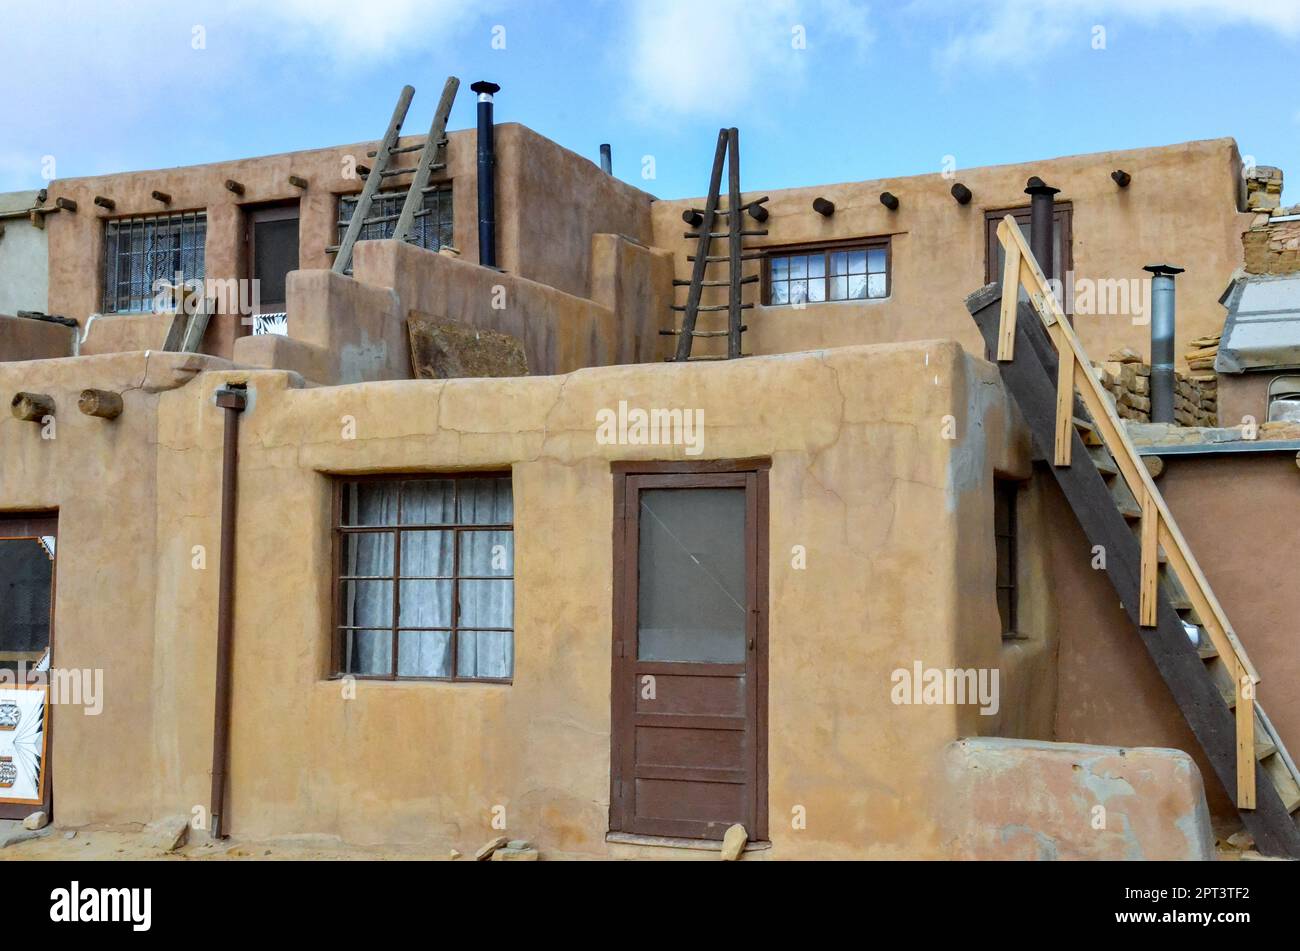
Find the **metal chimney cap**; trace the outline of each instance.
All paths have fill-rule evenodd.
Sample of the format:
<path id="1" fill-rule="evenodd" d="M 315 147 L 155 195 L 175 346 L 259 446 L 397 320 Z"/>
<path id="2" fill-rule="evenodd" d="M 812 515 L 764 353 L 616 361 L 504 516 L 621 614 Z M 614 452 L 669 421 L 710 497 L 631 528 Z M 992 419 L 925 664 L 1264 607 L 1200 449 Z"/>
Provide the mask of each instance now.
<path id="1" fill-rule="evenodd" d="M 1171 276 L 1185 272 L 1185 268 L 1167 264 L 1155 264 L 1144 266 L 1143 270 L 1158 276 Z"/>
<path id="2" fill-rule="evenodd" d="M 1062 190 L 1048 185 L 1038 176 L 1033 176 L 1028 179 L 1025 193 L 1031 195 L 1053 195 L 1057 194 Z"/>
<path id="3" fill-rule="evenodd" d="M 494 95 L 500 91 L 500 85 L 489 81 L 479 81 L 472 84 L 470 88 L 474 92 L 479 94 Z"/>

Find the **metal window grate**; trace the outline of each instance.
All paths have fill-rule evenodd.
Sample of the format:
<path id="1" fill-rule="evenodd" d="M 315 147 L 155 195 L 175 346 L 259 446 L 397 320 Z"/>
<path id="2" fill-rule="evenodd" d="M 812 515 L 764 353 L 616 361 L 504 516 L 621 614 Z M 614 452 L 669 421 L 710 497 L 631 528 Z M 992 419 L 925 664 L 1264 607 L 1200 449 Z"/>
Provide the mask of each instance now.
<path id="1" fill-rule="evenodd" d="M 104 313 L 137 313 L 150 311 L 160 282 L 174 283 L 203 280 L 205 264 L 206 215 L 201 211 L 175 214 L 111 220 L 105 223 L 105 262 L 103 308 Z"/>
<path id="2" fill-rule="evenodd" d="M 418 214 L 412 226 L 411 243 L 423 248 L 436 251 L 443 246 L 453 244 L 452 187 L 446 186 L 427 193 L 423 205 L 424 213 Z M 369 217 L 383 220 L 363 225 L 357 241 L 388 239 L 393 233 L 407 193 L 405 190 L 382 193 L 375 196 Z M 340 245 L 357 205 L 357 197 L 344 196 L 339 199 L 338 241 Z"/>

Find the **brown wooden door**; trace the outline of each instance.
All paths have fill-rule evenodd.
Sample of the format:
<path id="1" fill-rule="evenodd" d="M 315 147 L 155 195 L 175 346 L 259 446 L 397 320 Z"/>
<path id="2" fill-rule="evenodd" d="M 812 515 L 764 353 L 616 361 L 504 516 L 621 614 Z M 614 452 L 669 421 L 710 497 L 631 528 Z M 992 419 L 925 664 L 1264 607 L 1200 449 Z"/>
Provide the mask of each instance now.
<path id="1" fill-rule="evenodd" d="M 48 689 L 48 671 L 52 669 L 57 525 L 56 517 L 0 515 L 0 667 L 6 670 L 6 682 L 0 686 L 0 818 L 22 818 L 42 808 L 52 819 L 52 775 L 50 756 L 52 740 L 51 708 Z"/>
<path id="2" fill-rule="evenodd" d="M 657 471 L 620 472 L 616 492 L 616 565 L 611 828 L 617 831 L 664 836 L 721 839 L 729 825 L 743 823 L 752 840 L 766 837 L 766 469 L 719 471 L 717 464 L 676 471 L 666 464 Z"/>

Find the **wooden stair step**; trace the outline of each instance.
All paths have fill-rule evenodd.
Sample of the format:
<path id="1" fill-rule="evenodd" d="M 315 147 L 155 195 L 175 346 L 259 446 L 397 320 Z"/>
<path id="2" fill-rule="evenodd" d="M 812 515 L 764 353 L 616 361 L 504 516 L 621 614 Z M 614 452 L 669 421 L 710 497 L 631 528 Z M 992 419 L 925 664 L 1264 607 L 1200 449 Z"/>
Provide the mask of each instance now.
<path id="1" fill-rule="evenodd" d="M 1204 662 L 1219 657 L 1218 653 L 1212 642 L 1206 638 L 1200 642 L 1197 649 L 1199 655 Z"/>
<path id="2" fill-rule="evenodd" d="M 1278 794 L 1287 813 L 1294 814 L 1300 807 L 1300 787 L 1290 772 L 1282 756 L 1265 757 L 1261 762 L 1262 767 Z"/>
<path id="3" fill-rule="evenodd" d="M 1256 734 L 1255 751 L 1257 760 L 1262 761 L 1278 752 L 1277 746 L 1266 736 L 1262 738 L 1257 730 Z"/>
<path id="4" fill-rule="evenodd" d="M 1076 429 L 1079 430 L 1081 438 L 1085 446 L 1092 447 L 1099 447 L 1104 446 L 1104 441 L 1097 431 L 1094 425 L 1089 421 L 1079 417 L 1073 417 L 1073 423 Z"/>

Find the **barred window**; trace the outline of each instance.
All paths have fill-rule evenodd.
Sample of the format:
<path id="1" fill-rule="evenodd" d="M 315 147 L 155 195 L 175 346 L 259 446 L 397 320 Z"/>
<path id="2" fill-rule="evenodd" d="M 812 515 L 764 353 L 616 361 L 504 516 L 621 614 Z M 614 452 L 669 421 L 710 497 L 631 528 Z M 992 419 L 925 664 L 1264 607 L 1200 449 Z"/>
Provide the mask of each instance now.
<path id="1" fill-rule="evenodd" d="M 466 475 L 424 475 L 341 480 L 337 483 L 336 520 L 336 587 L 337 673 L 367 678 L 509 681 L 513 674 L 514 540 L 512 486 L 509 474 L 489 473 Z"/>
<path id="2" fill-rule="evenodd" d="M 137 313 L 150 311 L 158 289 L 155 282 L 163 281 L 172 284 L 203 280 L 205 264 L 206 214 L 202 212 L 185 213 L 110 220 L 105 222 L 105 259 L 103 313 Z"/>
<path id="3" fill-rule="evenodd" d="M 423 211 L 417 212 L 412 228 L 411 243 L 423 248 L 436 251 L 443 246 L 453 244 L 452 188 L 448 185 L 425 193 Z M 362 225 L 358 240 L 386 239 L 392 236 L 407 193 L 404 189 L 376 194 L 368 218 L 384 220 Z M 339 202 L 338 241 L 341 242 L 357 206 L 358 196 L 341 196 Z"/>

